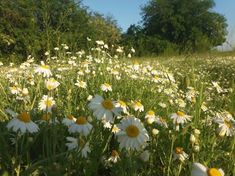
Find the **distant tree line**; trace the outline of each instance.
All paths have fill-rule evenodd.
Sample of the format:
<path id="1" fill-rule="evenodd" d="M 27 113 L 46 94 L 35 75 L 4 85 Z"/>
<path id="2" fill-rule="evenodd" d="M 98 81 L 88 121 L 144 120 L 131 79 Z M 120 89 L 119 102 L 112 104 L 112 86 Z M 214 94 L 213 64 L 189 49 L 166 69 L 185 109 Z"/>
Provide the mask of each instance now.
<path id="1" fill-rule="evenodd" d="M 141 25 L 131 25 L 125 33 L 121 34 L 121 31 L 116 22 L 112 17 L 106 17 L 98 13 L 90 12 L 87 7 L 83 6 L 82 2 L 78 0 L 13 0 L 2 0 L 0 3 L 0 57 L 12 57 L 25 58 L 30 54 L 39 57 L 43 57 L 44 53 L 63 43 L 69 45 L 71 49 L 88 48 L 87 36 L 92 39 L 91 44 L 98 40 L 102 40 L 110 45 L 115 43 L 129 47 L 134 47 L 138 56 L 176 52 L 179 53 L 205 51 L 209 50 L 213 47 L 222 44 L 225 40 L 227 24 L 225 18 L 221 15 L 210 10 L 215 6 L 214 0 L 150 0 L 142 9 L 142 21 Z"/>
<path id="2" fill-rule="evenodd" d="M 24 58 L 31 54 L 35 56 L 43 57 L 44 53 L 63 43 L 70 45 L 71 49 L 86 48 L 88 44 L 87 37 L 92 38 L 91 44 L 95 40 L 102 40 L 108 43 L 115 43 L 120 40 L 121 34 L 116 22 L 112 17 L 105 17 L 102 15 L 97 13 L 89 12 L 87 8 L 82 5 L 81 1 L 67 0 L 2 0 L 0 3 L 0 57 L 8 56 L 12 56 L 16 55 L 18 57 Z"/>
<path id="3" fill-rule="evenodd" d="M 175 53 L 196 52 L 207 51 L 225 42 L 227 33 L 226 28 L 227 26 L 225 17 L 212 11 L 212 9 L 215 5 L 214 0 L 150 0 L 142 9 L 142 25 L 131 25 L 127 31 L 123 36 L 123 42 L 132 46 L 135 47 L 138 55 L 169 53 L 171 52 Z"/>

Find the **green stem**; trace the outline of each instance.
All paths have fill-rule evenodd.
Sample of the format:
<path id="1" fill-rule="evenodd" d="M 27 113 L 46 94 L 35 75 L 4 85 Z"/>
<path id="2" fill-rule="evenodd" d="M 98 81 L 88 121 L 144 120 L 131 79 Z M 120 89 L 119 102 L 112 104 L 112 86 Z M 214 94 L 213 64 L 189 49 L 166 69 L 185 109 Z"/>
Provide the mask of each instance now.
<path id="1" fill-rule="evenodd" d="M 169 160 L 167 172 L 167 176 L 171 175 L 170 174 L 170 168 L 172 160 L 173 150 L 175 140 L 175 136 L 173 136 L 172 139 L 171 146 L 171 150 Z"/>

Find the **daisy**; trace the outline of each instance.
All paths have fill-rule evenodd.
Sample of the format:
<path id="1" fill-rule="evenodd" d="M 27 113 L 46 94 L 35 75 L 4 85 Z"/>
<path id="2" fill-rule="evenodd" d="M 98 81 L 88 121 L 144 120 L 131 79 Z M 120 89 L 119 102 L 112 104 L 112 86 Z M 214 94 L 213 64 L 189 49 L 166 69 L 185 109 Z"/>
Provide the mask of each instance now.
<path id="1" fill-rule="evenodd" d="M 43 77 L 48 77 L 52 76 L 52 71 L 51 73 L 50 66 L 49 65 L 45 65 L 45 64 L 42 60 L 40 67 L 39 65 L 36 69 L 35 67 L 35 72 L 39 74 L 40 76 L 42 73 Z"/>
<path id="2" fill-rule="evenodd" d="M 78 148 L 78 139 L 73 137 L 66 137 L 66 140 L 69 141 L 65 144 L 68 148 L 68 150 L 73 150 L 77 148 Z"/>
<path id="3" fill-rule="evenodd" d="M 193 163 L 192 167 L 191 176 L 224 176 L 225 174 L 223 170 L 222 169 L 212 168 L 208 168 L 203 165 L 199 163 Z"/>
<path id="4" fill-rule="evenodd" d="M 219 134 L 219 136 L 223 137 L 223 136 L 227 135 L 225 136 L 233 136 L 235 133 L 235 125 L 234 121 L 235 122 L 231 114 L 227 112 L 222 112 L 224 113 L 217 113 L 217 117 L 214 121 L 219 125 L 219 128 L 217 130 Z"/>
<path id="5" fill-rule="evenodd" d="M 103 99 L 103 97 L 96 95 L 95 97 L 91 99 L 89 105 L 88 105 L 91 110 L 93 110 L 93 114 L 97 119 L 102 120 L 100 119 L 105 119 L 107 121 L 113 121 L 113 119 L 114 115 L 118 115 L 121 111 L 121 108 L 119 108 L 115 107 L 115 103 L 109 99 Z"/>
<path id="6" fill-rule="evenodd" d="M 81 146 L 81 155 L 83 158 L 87 158 L 88 153 L 92 152 L 91 151 L 89 146 L 89 142 L 88 141 L 85 145 L 84 144 L 82 148 Z"/>
<path id="7" fill-rule="evenodd" d="M 145 162 L 149 161 L 150 156 L 150 152 L 147 150 L 146 150 L 140 154 L 140 159 Z"/>
<path id="8" fill-rule="evenodd" d="M 187 158 L 188 160 L 188 154 L 185 153 L 182 147 L 176 147 L 174 153 L 173 154 L 174 158 L 172 159 L 176 160 L 177 159 L 181 161 L 182 162 L 184 162 Z"/>
<path id="9" fill-rule="evenodd" d="M 76 122 L 76 118 L 74 116 L 70 114 L 71 115 L 67 115 L 64 119 L 63 117 L 62 124 L 63 124 L 68 127 L 69 127 Z"/>
<path id="10" fill-rule="evenodd" d="M 132 106 L 135 111 L 139 111 L 140 112 L 144 111 L 144 106 L 140 103 L 142 102 L 136 101 L 134 102 L 132 102 Z"/>
<path id="11" fill-rule="evenodd" d="M 179 124 L 183 124 L 188 121 L 191 121 L 191 116 L 187 115 L 183 112 L 181 111 L 177 111 L 177 113 L 173 113 L 171 116 L 171 119 L 173 119 L 173 123 L 178 125 Z"/>
<path id="12" fill-rule="evenodd" d="M 155 112 L 151 110 L 147 112 L 145 116 L 145 119 L 147 119 L 148 124 L 152 124 L 156 119 Z"/>
<path id="13" fill-rule="evenodd" d="M 68 141 L 65 145 L 67 146 L 69 151 L 74 150 L 82 152 L 80 153 L 79 152 L 79 156 L 81 154 L 81 155 L 83 158 L 87 158 L 88 153 L 92 152 L 91 151 L 89 146 L 89 142 L 85 143 L 85 141 L 80 138 L 81 139 L 79 139 L 72 137 L 66 137 L 67 142 Z"/>
<path id="14" fill-rule="evenodd" d="M 152 134 L 155 136 L 159 134 L 159 130 L 155 128 L 153 129 L 152 130 Z"/>
<path id="15" fill-rule="evenodd" d="M 78 81 L 74 84 L 77 86 L 81 88 L 86 89 L 87 87 L 87 83 L 86 82 L 77 80 Z"/>
<path id="16" fill-rule="evenodd" d="M 45 94 L 39 104 L 39 109 L 43 111 L 46 111 L 51 113 L 52 108 L 55 104 L 55 102 L 53 98 L 54 97 L 49 97 L 46 95 Z"/>
<path id="17" fill-rule="evenodd" d="M 120 148 L 133 149 L 139 150 L 143 146 L 144 146 L 149 139 L 148 133 L 147 132 L 140 120 L 132 116 L 129 116 L 129 117 L 122 119 L 120 124 L 118 124 L 118 128 L 121 130 L 115 135 L 117 135 L 117 139 L 120 145 Z"/>
<path id="18" fill-rule="evenodd" d="M 46 88 L 50 91 L 57 88 L 60 84 L 60 83 L 53 78 L 51 78 L 45 82 L 46 86 Z"/>
<path id="19" fill-rule="evenodd" d="M 14 87 L 9 87 L 11 92 L 11 93 L 16 95 L 20 93 L 21 92 L 21 88 L 20 88 L 16 86 L 12 86 Z"/>
<path id="20" fill-rule="evenodd" d="M 111 155 L 108 159 L 107 161 L 113 163 L 117 163 L 118 161 L 119 160 L 120 160 L 119 154 L 116 150 L 112 150 Z"/>
<path id="21" fill-rule="evenodd" d="M 156 119 L 156 123 L 165 128 L 168 128 L 168 125 L 166 119 L 162 117 L 160 117 Z"/>
<path id="22" fill-rule="evenodd" d="M 115 103 L 115 107 L 122 108 L 122 111 L 126 114 L 128 114 L 128 110 L 127 112 L 128 107 L 124 101 L 120 100 Z"/>
<path id="23" fill-rule="evenodd" d="M 75 133 L 78 132 L 85 136 L 87 136 L 90 132 L 92 128 L 92 126 L 87 120 L 85 117 L 79 117 L 76 121 L 76 122 L 70 125 L 68 130 L 70 134 L 71 133 Z"/>
<path id="24" fill-rule="evenodd" d="M 112 129 L 112 133 L 116 134 L 116 132 L 117 134 L 120 130 L 116 124 L 114 124 Z"/>
<path id="25" fill-rule="evenodd" d="M 11 116 L 12 114 L 13 119 L 8 122 L 7 127 L 9 130 L 11 129 L 15 132 L 19 131 L 24 134 L 25 133 L 28 131 L 30 133 L 34 133 L 39 131 L 39 127 L 32 121 L 30 115 L 25 111 L 20 114 L 18 114 L 9 109 L 7 109 L 6 112 L 8 112 Z"/>
<path id="26" fill-rule="evenodd" d="M 105 83 L 101 85 L 101 90 L 105 92 L 112 91 L 112 86 L 110 84 L 106 83 Z"/>

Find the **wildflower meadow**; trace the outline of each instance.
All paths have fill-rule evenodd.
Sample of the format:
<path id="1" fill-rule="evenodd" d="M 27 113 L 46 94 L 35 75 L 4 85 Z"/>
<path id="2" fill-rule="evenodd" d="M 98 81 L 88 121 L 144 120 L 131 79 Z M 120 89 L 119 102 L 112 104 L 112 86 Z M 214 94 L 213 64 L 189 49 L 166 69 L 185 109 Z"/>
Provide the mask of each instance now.
<path id="1" fill-rule="evenodd" d="M 156 59 L 141 58 L 135 59 L 135 48 L 129 48 L 125 49 L 119 46 L 111 46 L 101 41 L 96 41 L 96 47 L 86 50 L 71 51 L 69 45 L 63 44 L 45 53 L 46 59 L 41 62 L 29 55 L 27 60 L 19 65 L 12 63 L 1 63 L 0 73 L 0 174 L 4 176 L 18 175 L 57 175 L 68 175 L 109 176 L 113 175 L 134 176 L 231 176 L 235 175 L 235 79 L 235 58 L 231 56 L 222 57 L 216 56 L 212 58 L 191 56 L 187 58 L 181 57 L 160 57 Z"/>

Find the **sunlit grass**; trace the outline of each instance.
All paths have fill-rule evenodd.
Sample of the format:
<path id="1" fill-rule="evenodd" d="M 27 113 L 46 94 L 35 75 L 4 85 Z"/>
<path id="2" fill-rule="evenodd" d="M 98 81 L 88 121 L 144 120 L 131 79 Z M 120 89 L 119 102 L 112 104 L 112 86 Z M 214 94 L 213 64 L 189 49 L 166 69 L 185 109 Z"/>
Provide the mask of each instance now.
<path id="1" fill-rule="evenodd" d="M 98 44 L 97 48 L 92 49 L 90 53 L 78 52 L 69 52 L 63 49 L 50 56 L 43 64 L 35 62 L 31 57 L 24 64 L 11 66 L 5 65 L 1 66 L 0 91 L 0 113 L 1 117 L 0 130 L 0 170 L 7 175 L 92 175 L 169 175 L 190 175 L 193 163 L 198 162 L 209 168 L 222 168 L 226 175 L 235 175 L 235 149 L 234 128 L 235 102 L 234 82 L 235 66 L 234 57 L 216 57 L 210 58 L 184 57 L 140 58 L 126 58 L 123 53 L 119 50 L 116 56 L 109 53 L 102 45 Z M 30 120 L 38 126 L 38 132 L 22 131 L 23 126 L 9 128 L 9 122 L 14 118 L 20 122 L 28 123 Z M 134 141 L 142 133 L 145 137 Z M 121 133 L 127 136 L 123 139 L 119 138 Z M 124 128 L 122 123 L 131 123 Z M 100 106 L 92 105 L 93 101 Z M 55 79 L 49 81 L 49 77 Z M 132 143 L 127 141 L 133 139 Z"/>

